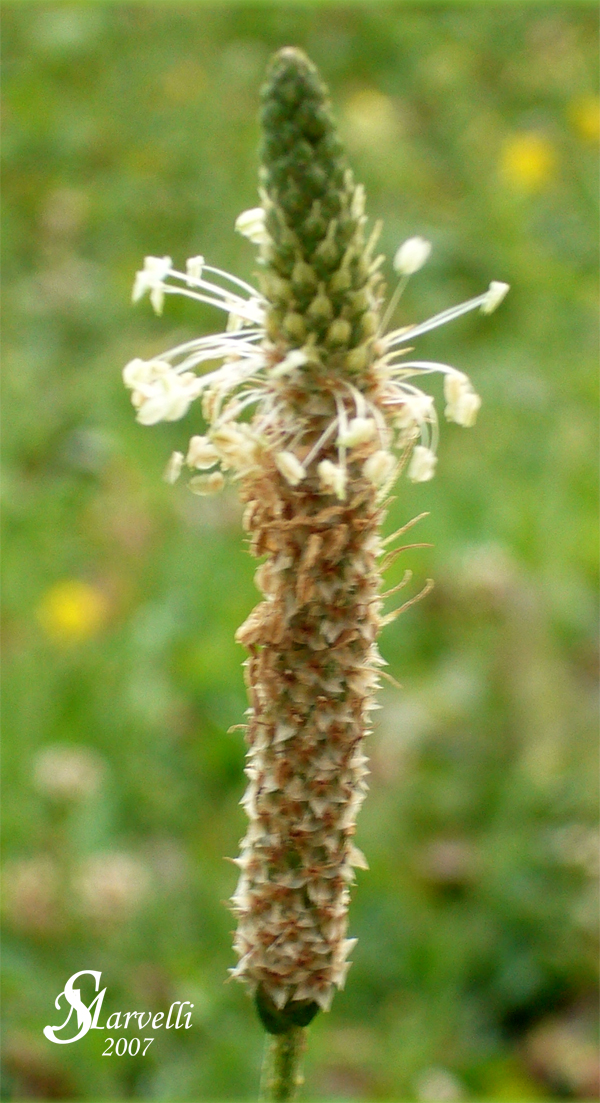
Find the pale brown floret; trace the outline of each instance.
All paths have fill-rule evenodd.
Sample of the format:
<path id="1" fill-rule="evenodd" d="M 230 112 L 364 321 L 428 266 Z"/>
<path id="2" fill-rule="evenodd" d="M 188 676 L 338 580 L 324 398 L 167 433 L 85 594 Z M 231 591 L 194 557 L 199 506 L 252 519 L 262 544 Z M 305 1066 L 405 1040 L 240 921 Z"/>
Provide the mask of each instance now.
<path id="1" fill-rule="evenodd" d="M 313 461 L 303 482 L 292 487 L 264 453 L 260 468 L 243 478 L 244 522 L 254 555 L 267 557 L 254 576 L 264 596 L 235 637 L 249 650 L 245 673 L 251 704 L 247 729 L 249 785 L 243 803 L 250 820 L 240 859 L 241 877 L 232 905 L 238 919 L 235 947 L 240 959 L 233 974 L 264 992 L 280 1008 L 295 1000 L 311 1000 L 328 1009 L 335 987 L 343 986 L 352 942 L 346 938 L 349 891 L 356 867 L 366 868 L 366 860 L 353 843 L 356 815 L 366 793 L 367 760 L 362 750 L 381 660 L 375 644 L 381 621 L 380 575 L 378 565 L 382 511 L 377 489 L 361 476 L 361 464 L 381 444 L 371 439 L 350 456 L 347 500 L 338 503 L 320 489 Z M 312 429 L 313 438 L 323 430 L 324 413 Z"/>

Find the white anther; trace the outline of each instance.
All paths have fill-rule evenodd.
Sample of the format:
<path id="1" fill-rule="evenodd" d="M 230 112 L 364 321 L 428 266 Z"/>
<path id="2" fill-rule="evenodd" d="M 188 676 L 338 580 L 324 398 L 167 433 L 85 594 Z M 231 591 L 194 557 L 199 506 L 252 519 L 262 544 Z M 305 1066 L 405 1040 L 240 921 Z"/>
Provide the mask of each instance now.
<path id="1" fill-rule="evenodd" d="M 324 460 L 319 463 L 317 470 L 321 487 L 324 492 L 335 494 L 340 500 L 344 500 L 345 496 L 346 481 L 347 477 L 344 468 L 328 460 Z"/>
<path id="2" fill-rule="evenodd" d="M 217 471 L 207 475 L 198 475 L 191 478 L 188 484 L 189 488 L 194 494 L 202 496 L 208 496 L 220 492 L 223 488 L 225 484 L 225 478 L 221 472 Z"/>
<path id="3" fill-rule="evenodd" d="M 161 258 L 148 256 L 144 260 L 144 268 L 136 273 L 132 295 L 132 301 L 137 302 L 149 290 L 152 306 L 157 314 L 161 314 L 164 298 L 164 279 L 172 267 L 172 259 L 168 255 Z"/>
<path id="4" fill-rule="evenodd" d="M 408 477 L 414 482 L 423 482 L 431 480 L 435 473 L 435 469 L 437 462 L 437 458 L 430 448 L 420 445 L 414 448 L 408 472 Z"/>
<path id="5" fill-rule="evenodd" d="M 346 431 L 338 436 L 338 445 L 342 447 L 353 448 L 372 439 L 376 432 L 376 426 L 375 422 L 372 418 L 356 417 L 351 419 L 347 427 Z"/>
<path id="6" fill-rule="evenodd" d="M 268 243 L 270 239 L 265 224 L 265 210 L 261 207 L 257 207 L 245 211 L 240 214 L 236 220 L 235 225 L 236 230 L 255 244 L 264 244 Z"/>
<path id="7" fill-rule="evenodd" d="M 418 271 L 426 262 L 431 252 L 431 243 L 420 236 L 416 236 L 408 239 L 399 247 L 395 255 L 393 263 L 394 268 L 400 275 L 407 276 L 411 275 Z"/>
<path id="8" fill-rule="evenodd" d="M 483 302 L 481 306 L 481 312 L 488 315 L 495 311 L 496 309 L 503 300 L 510 289 L 510 285 L 506 283 L 498 281 L 492 281 L 486 294 Z"/>
<path id="9" fill-rule="evenodd" d="M 306 353 L 301 349 L 292 349 L 271 371 L 271 378 L 278 378 L 287 374 L 307 363 L 308 358 Z"/>
<path id="10" fill-rule="evenodd" d="M 174 484 L 177 480 L 180 474 L 184 459 L 183 453 L 178 451 L 174 451 L 171 456 L 167 464 L 163 475 L 164 481 L 170 484 Z"/>
<path id="11" fill-rule="evenodd" d="M 189 258 L 186 262 L 186 271 L 188 284 L 202 280 L 201 279 L 205 261 L 204 257 L 199 255 L 195 257 Z"/>
<path id="12" fill-rule="evenodd" d="M 286 480 L 292 486 L 297 486 L 305 477 L 306 473 L 304 468 L 293 452 L 285 451 L 275 455 L 275 462 L 280 472 Z"/>
<path id="13" fill-rule="evenodd" d="M 206 436 L 197 435 L 190 439 L 188 450 L 185 460 L 187 467 L 199 469 L 207 469 L 213 466 L 217 462 L 219 457 L 216 449 Z"/>
<path id="14" fill-rule="evenodd" d="M 395 458 L 388 452 L 383 450 L 379 450 L 369 457 L 363 466 L 362 470 L 364 477 L 375 485 L 382 485 L 391 473 L 395 463 Z"/>

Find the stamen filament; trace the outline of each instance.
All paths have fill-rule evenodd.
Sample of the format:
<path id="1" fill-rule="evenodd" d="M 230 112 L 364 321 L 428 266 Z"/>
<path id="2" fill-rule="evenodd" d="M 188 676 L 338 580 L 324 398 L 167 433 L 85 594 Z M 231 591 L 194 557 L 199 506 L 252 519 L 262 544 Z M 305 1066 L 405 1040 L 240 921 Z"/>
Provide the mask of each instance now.
<path id="1" fill-rule="evenodd" d="M 243 280 L 225 271 L 210 265 L 204 265 L 203 269 L 211 272 L 224 278 L 241 287 L 249 293 L 254 298 L 258 299 L 262 302 L 266 302 L 263 296 L 254 288 Z"/>
<path id="2" fill-rule="evenodd" d="M 173 287 L 164 283 L 162 290 L 166 293 L 178 294 L 212 305 L 216 306 L 228 313 L 235 313 L 241 317 L 245 317 L 256 324 L 262 323 L 262 317 L 258 317 L 258 311 L 252 311 L 248 309 L 251 305 L 249 302 L 241 299 L 227 303 L 183 288 Z"/>
<path id="3" fill-rule="evenodd" d="M 366 411 L 367 405 L 364 395 L 352 384 L 345 380 L 345 384 L 352 395 L 354 399 L 356 412 L 357 417 L 364 417 Z"/>
<path id="4" fill-rule="evenodd" d="M 417 369 L 417 372 L 409 371 L 408 375 L 421 374 L 429 374 L 437 372 L 444 374 L 460 374 L 456 368 L 442 363 L 426 361 L 416 361 L 408 362 L 404 361 L 399 364 L 394 372 L 394 375 L 403 374 L 405 369 Z"/>
<path id="5" fill-rule="evenodd" d="M 348 431 L 348 420 L 345 405 L 339 394 L 334 393 L 334 397 L 338 411 L 339 430 L 339 434 L 342 438 L 346 436 Z M 339 463 L 344 475 L 344 481 L 347 473 L 346 458 L 346 447 L 340 444 L 338 447 L 338 453 Z"/>
<path id="6" fill-rule="evenodd" d="M 418 336 L 450 321 L 483 305 L 488 299 L 488 292 L 440 313 L 425 322 L 412 327 L 404 327 L 398 330 L 392 331 L 382 339 L 388 349 L 407 340 L 412 341 L 414 337 Z"/>
<path id="7" fill-rule="evenodd" d="M 259 390 L 253 392 L 241 402 L 237 402 L 234 409 L 229 412 L 225 411 L 214 424 L 216 427 L 233 419 L 236 419 L 241 412 L 250 405 L 257 401 L 262 397 Z M 238 394 L 238 401 L 240 397 Z"/>
<path id="8" fill-rule="evenodd" d="M 409 275 L 405 275 L 399 281 L 382 318 L 377 335 L 379 337 L 384 333 L 387 326 L 392 317 L 395 310 L 406 287 L 409 279 Z"/>
<path id="9" fill-rule="evenodd" d="M 158 358 L 167 362 L 172 359 L 185 352 L 192 349 L 199 349 L 204 346 L 208 345 L 212 346 L 218 341 L 234 341 L 262 339 L 264 335 L 261 329 L 252 330 L 248 329 L 230 333 L 224 333 L 197 338 L 181 344 L 172 348 L 161 354 Z"/>
<path id="10" fill-rule="evenodd" d="M 334 432 L 338 425 L 339 421 L 337 416 L 328 426 L 311 449 L 303 461 L 303 465 L 306 469 L 319 452 L 329 438 Z"/>
<path id="11" fill-rule="evenodd" d="M 178 365 L 173 368 L 178 374 L 186 370 L 190 370 L 200 363 L 231 357 L 231 350 L 217 347 L 213 350 L 208 349 L 199 351 L 198 353 L 188 357 Z M 262 362 L 257 355 L 256 350 L 245 350 L 235 350 L 235 358 L 241 360 L 248 360 L 254 358 L 257 365 Z"/>
<path id="12" fill-rule="evenodd" d="M 210 281 L 205 280 L 201 277 L 190 276 L 182 273 L 174 269 L 170 269 L 167 274 L 173 278 L 178 279 L 184 282 L 188 285 L 193 284 L 206 290 L 220 294 L 225 298 L 230 298 L 239 301 L 246 302 L 239 295 Z M 260 298 L 257 292 L 247 285 L 242 285 L 250 292 L 251 298 Z"/>

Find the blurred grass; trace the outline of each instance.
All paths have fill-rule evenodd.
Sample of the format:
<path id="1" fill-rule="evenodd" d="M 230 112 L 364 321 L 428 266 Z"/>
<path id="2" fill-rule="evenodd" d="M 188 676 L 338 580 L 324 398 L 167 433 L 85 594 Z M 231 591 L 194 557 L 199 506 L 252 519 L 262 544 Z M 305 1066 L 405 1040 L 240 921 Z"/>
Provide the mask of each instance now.
<path id="1" fill-rule="evenodd" d="M 350 933 L 359 937 L 347 988 L 311 1029 L 306 1099 L 546 1099 L 596 1097 L 596 632 L 596 321 L 597 23 L 594 9 L 580 4 L 159 4 L 4 2 L 4 608 L 5 1099 L 243 1099 L 255 1097 L 262 1040 L 250 1003 L 238 985 L 223 986 L 232 956 L 226 900 L 237 877 L 222 855 L 234 855 L 242 832 L 242 736 L 227 729 L 244 718 L 243 654 L 232 636 L 256 599 L 234 496 L 206 503 L 160 481 L 169 451 L 185 444 L 198 420 L 146 429 L 137 425 L 119 374 L 123 364 L 215 326 L 214 315 L 170 299 L 162 321 L 129 301 L 133 275 L 145 254 L 196 255 L 251 279 L 253 251 L 231 230 L 238 212 L 256 203 L 257 94 L 270 51 L 290 42 L 304 47 L 323 71 L 372 217 L 384 217 L 383 251 L 416 232 L 433 240 L 433 258 L 407 291 L 402 317 L 421 318 L 484 289 L 492 278 L 510 281 L 513 291 L 493 319 L 470 317 L 420 340 L 420 352 L 468 370 L 485 403 L 475 430 L 443 427 L 438 474 L 432 484 L 400 486 L 388 529 L 427 508 L 414 539 L 434 542 L 389 572 L 392 584 L 410 564 L 418 583 L 433 575 L 436 591 L 387 630 L 381 648 L 403 690 L 386 689 L 372 746 L 371 792 L 360 817 L 358 841 L 372 865 L 354 890 Z M 106 1009 L 167 1008 L 174 999 L 194 1002 L 194 1030 L 159 1035 L 147 1058 L 102 1058 L 103 1032 L 61 1049 L 41 1036 L 68 976 L 83 968 L 102 969 Z M 69 783 L 48 751 L 58 744 L 85 750 Z"/>

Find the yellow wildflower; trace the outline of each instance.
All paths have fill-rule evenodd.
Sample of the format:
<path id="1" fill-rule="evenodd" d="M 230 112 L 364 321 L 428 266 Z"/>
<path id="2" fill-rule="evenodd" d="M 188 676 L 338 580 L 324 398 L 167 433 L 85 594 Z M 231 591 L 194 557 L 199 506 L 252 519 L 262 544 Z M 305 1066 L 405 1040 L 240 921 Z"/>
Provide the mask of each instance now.
<path id="1" fill-rule="evenodd" d="M 345 116 L 349 143 L 359 149 L 384 146 L 396 138 L 398 126 L 395 107 L 391 99 L 383 93 L 373 88 L 367 88 L 356 91 L 345 104 Z"/>
<path id="2" fill-rule="evenodd" d="M 597 143 L 600 139 L 600 98 L 592 95 L 576 97 L 569 105 L 568 113 L 571 124 L 580 138 L 586 142 Z"/>
<path id="3" fill-rule="evenodd" d="M 108 610 L 106 598 L 97 588 L 82 581 L 73 579 L 57 582 L 46 591 L 37 609 L 37 617 L 45 633 L 53 642 L 64 645 L 74 644 L 92 637 L 104 624 Z"/>
<path id="4" fill-rule="evenodd" d="M 526 132 L 512 135 L 505 141 L 501 155 L 500 166 L 502 176 L 514 189 L 526 192 L 535 192 L 541 190 L 552 177 L 555 169 L 556 155 L 552 143 L 542 134 L 534 132 Z"/>

